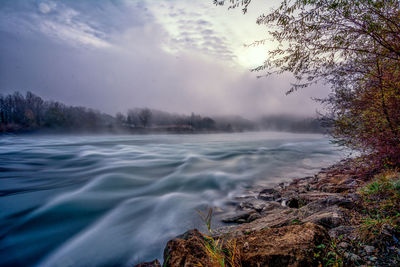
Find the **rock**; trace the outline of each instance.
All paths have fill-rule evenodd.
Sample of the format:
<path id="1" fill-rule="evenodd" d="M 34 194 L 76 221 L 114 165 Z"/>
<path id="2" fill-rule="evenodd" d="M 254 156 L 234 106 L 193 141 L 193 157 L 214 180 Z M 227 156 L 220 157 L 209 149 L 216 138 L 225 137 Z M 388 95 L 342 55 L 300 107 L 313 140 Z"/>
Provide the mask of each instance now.
<path id="1" fill-rule="evenodd" d="M 266 229 L 255 232 L 237 239 L 237 244 L 241 251 L 241 262 L 243 267 L 250 266 L 314 266 L 314 251 L 316 246 L 326 241 L 328 237 L 326 230 L 321 227 L 311 223 L 300 225 L 295 225 L 278 228 Z"/>
<path id="2" fill-rule="evenodd" d="M 278 210 L 287 209 L 279 203 L 277 202 L 267 202 L 264 206 L 261 212 L 263 214 L 274 210 Z"/>
<path id="3" fill-rule="evenodd" d="M 344 223 L 345 219 L 344 220 L 345 215 L 344 214 L 340 209 L 340 208 L 336 206 L 332 206 L 327 208 L 313 214 L 303 219 L 302 218 L 302 222 L 311 222 L 325 227 L 329 229 L 337 227 Z"/>
<path id="4" fill-rule="evenodd" d="M 237 211 L 233 213 L 230 213 L 226 215 L 222 218 L 222 221 L 226 223 L 243 223 L 252 221 L 259 218 L 260 216 L 255 212 L 251 210 L 245 210 L 241 211 Z"/>
<path id="5" fill-rule="evenodd" d="M 346 252 L 345 254 L 344 252 L 344 257 L 349 261 L 353 263 L 358 265 L 360 264 L 362 260 L 361 257 L 353 253 L 350 253 Z"/>
<path id="6" fill-rule="evenodd" d="M 203 243 L 204 238 L 198 230 L 194 229 L 189 231 L 182 235 L 176 238 L 169 241 L 166 246 L 164 250 L 164 266 L 210 266 L 211 264 L 209 258 L 204 250 Z"/>
<path id="7" fill-rule="evenodd" d="M 231 239 L 230 241 L 235 241 L 240 253 L 241 266 L 308 266 L 312 266 L 316 265 L 314 254 L 316 246 L 327 241 L 329 237 L 325 229 L 312 223 L 308 223 L 303 225 L 295 225 L 278 228 L 260 230 L 240 237 Z M 203 243 L 204 237 L 196 230 L 192 230 L 187 232 L 183 235 L 168 242 L 164 252 L 164 266 L 212 266 L 211 262 L 204 250 Z"/>
<path id="8" fill-rule="evenodd" d="M 277 208 L 282 208 L 280 204 L 276 202 L 267 202 L 262 200 L 256 199 L 252 199 L 244 202 L 241 202 L 239 205 L 239 209 L 246 210 L 253 210 L 257 212 L 268 211 Z"/>
<path id="9" fill-rule="evenodd" d="M 265 188 L 258 194 L 271 194 L 278 193 L 276 192 L 278 191 L 273 188 Z"/>
<path id="10" fill-rule="evenodd" d="M 249 223 L 242 224 L 235 229 L 232 233 L 234 236 L 239 236 L 246 232 L 251 232 L 256 231 L 267 228 L 274 228 L 288 225 L 294 220 L 298 220 L 298 216 L 294 216 L 294 210 L 287 208 L 282 209 L 275 209 L 271 211 L 263 213 L 262 217 Z"/>
<path id="11" fill-rule="evenodd" d="M 276 199 L 280 198 L 281 195 L 280 194 L 276 189 L 271 188 L 267 188 L 265 189 L 264 189 L 259 193 L 257 198 L 260 199 L 267 201 L 274 201 Z"/>
<path id="12" fill-rule="evenodd" d="M 351 226 L 339 226 L 329 230 L 329 236 L 333 239 L 338 239 L 340 235 L 341 236 L 347 236 L 353 239 L 353 238 L 351 237 L 359 235 L 355 232 L 357 231 L 355 227 Z"/>
<path id="13" fill-rule="evenodd" d="M 151 262 L 148 262 L 140 263 L 134 266 L 135 267 L 161 267 L 161 266 L 160 262 L 156 259 Z"/>
<path id="14" fill-rule="evenodd" d="M 371 246 L 367 246 L 369 245 L 365 246 L 364 245 L 364 249 L 367 254 L 373 254 L 371 253 L 375 252 L 375 247 Z"/>

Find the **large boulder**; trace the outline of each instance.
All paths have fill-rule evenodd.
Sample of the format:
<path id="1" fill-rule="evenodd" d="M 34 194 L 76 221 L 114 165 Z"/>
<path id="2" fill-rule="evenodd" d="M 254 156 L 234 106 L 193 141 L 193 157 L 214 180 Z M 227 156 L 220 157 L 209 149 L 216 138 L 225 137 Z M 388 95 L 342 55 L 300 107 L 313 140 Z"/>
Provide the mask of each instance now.
<path id="1" fill-rule="evenodd" d="M 241 237 L 237 239 L 237 243 L 241 251 L 241 262 L 243 267 L 248 266 L 289 266 L 293 267 L 298 266 L 316 266 L 318 265 L 314 257 L 316 246 L 325 242 L 329 239 L 327 232 L 324 228 L 312 223 L 307 223 L 303 225 L 294 225 L 277 228 L 265 229 Z"/>
<path id="2" fill-rule="evenodd" d="M 312 223 L 307 223 L 303 225 L 293 225 L 277 228 L 263 229 L 238 237 L 232 237 L 231 241 L 235 241 L 236 245 L 240 252 L 240 259 L 242 267 L 265 266 L 316 266 L 317 264 L 314 258 L 314 253 L 317 245 L 324 243 L 329 239 L 328 233 L 324 228 Z M 187 232 L 183 235 L 168 242 L 164 252 L 164 265 L 177 267 L 196 266 L 211 266 L 210 260 L 204 250 L 203 244 L 204 237 L 196 230 L 192 230 Z"/>
<path id="3" fill-rule="evenodd" d="M 196 229 L 189 231 L 178 237 L 169 241 L 166 246 L 164 250 L 164 262 L 163 266 L 180 266 L 184 267 L 197 266 L 211 266 L 210 261 L 204 249 L 204 238 L 200 232 Z"/>

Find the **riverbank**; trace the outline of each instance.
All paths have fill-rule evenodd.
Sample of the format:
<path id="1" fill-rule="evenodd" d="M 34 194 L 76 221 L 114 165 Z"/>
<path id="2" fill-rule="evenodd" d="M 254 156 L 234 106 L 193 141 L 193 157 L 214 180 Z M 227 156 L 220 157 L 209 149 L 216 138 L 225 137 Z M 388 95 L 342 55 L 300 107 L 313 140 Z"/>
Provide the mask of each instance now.
<path id="1" fill-rule="evenodd" d="M 368 166 L 355 160 L 346 160 L 321 171 L 313 176 L 296 179 L 288 184 L 280 184 L 271 188 L 266 188 L 241 196 L 241 200 L 235 212 L 224 217 L 223 222 L 236 224 L 213 230 L 210 237 L 204 235 L 195 230 L 191 230 L 167 243 L 164 253 L 164 266 L 214 266 L 223 259 L 226 266 L 376 266 L 398 266 L 400 262 L 399 224 L 400 196 L 400 174 L 392 170 L 379 173 L 367 172 Z M 157 262 L 147 264 L 137 266 L 160 266 Z"/>

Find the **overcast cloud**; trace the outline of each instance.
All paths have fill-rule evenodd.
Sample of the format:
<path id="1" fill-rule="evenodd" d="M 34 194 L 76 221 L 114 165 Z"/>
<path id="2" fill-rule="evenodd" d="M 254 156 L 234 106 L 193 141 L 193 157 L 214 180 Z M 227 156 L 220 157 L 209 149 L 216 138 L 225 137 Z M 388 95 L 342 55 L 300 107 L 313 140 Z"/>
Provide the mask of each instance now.
<path id="1" fill-rule="evenodd" d="M 72 105 L 83 105 L 114 114 L 132 107 L 149 107 L 173 112 L 186 113 L 193 112 L 211 115 L 238 114 L 249 118 L 262 114 L 292 113 L 306 115 L 314 114 L 318 105 L 309 98 L 327 95 L 327 90 L 315 87 L 288 96 L 284 93 L 289 87 L 290 75 L 258 79 L 248 69 L 263 62 L 264 52 L 268 47 L 245 49 L 243 44 L 265 36 L 266 28 L 255 25 L 257 13 L 280 1 L 268 1 L 268 6 L 256 6 L 244 17 L 239 10 L 228 11 L 225 7 L 214 7 L 211 1 L 190 1 L 178 0 L 164 1 L 106 0 L 102 1 L 20 0 L 1 0 L 0 5 L 0 93 L 29 90 L 47 99 L 59 100 Z"/>

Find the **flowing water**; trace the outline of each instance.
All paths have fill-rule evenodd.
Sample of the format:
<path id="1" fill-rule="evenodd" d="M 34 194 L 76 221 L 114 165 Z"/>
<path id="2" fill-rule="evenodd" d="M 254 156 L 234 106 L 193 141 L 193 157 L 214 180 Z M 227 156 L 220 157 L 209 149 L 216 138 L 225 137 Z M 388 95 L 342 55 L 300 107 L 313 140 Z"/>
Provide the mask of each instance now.
<path id="1" fill-rule="evenodd" d="M 81 136 L 0 136 L 0 266 L 131 266 L 136 263 L 162 257 L 162 252 L 167 240 L 192 228 L 203 226 L 196 209 L 204 210 L 208 207 L 215 207 L 227 211 L 233 208 L 231 203 L 244 189 L 259 185 L 269 185 L 312 174 L 342 158 L 344 154 L 329 143 L 328 139 L 320 135 L 258 132 L 251 133 L 194 135 Z"/>

